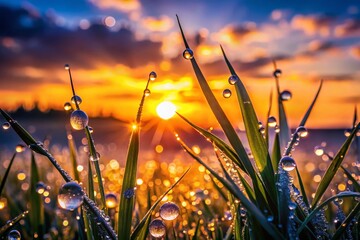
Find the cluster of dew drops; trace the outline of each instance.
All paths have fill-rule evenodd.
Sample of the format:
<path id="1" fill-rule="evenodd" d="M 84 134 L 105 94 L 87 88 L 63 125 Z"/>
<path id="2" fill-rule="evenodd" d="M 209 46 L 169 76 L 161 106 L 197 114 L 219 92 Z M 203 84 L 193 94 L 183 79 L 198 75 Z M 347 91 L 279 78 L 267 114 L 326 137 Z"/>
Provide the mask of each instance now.
<path id="1" fill-rule="evenodd" d="M 172 221 L 176 219 L 179 215 L 180 211 L 179 207 L 174 203 L 172 202 L 166 202 L 161 206 L 159 210 L 159 214 L 161 218 L 154 219 L 149 225 L 149 232 L 152 237 L 157 238 L 162 238 L 166 233 L 166 228 L 165 224 L 162 220 L 168 221 Z"/>

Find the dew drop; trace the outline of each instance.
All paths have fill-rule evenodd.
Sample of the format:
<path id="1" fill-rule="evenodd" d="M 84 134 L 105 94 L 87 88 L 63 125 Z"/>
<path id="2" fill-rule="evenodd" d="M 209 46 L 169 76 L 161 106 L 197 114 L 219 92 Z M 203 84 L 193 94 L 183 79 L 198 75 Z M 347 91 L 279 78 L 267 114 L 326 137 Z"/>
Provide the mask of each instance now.
<path id="1" fill-rule="evenodd" d="M 235 75 L 231 75 L 228 79 L 229 84 L 233 85 L 237 83 L 236 82 L 240 81 L 239 80 L 239 78 Z"/>
<path id="2" fill-rule="evenodd" d="M 84 111 L 80 110 L 76 110 L 71 113 L 70 122 L 72 127 L 76 130 L 80 130 L 84 129 L 87 125 L 89 120 L 87 115 Z"/>
<path id="3" fill-rule="evenodd" d="M 144 95 L 147 97 L 148 95 L 149 97 L 151 93 L 149 89 L 145 89 L 144 91 Z"/>
<path id="4" fill-rule="evenodd" d="M 18 144 L 17 146 L 16 144 L 15 151 L 18 153 L 20 153 L 25 151 L 26 147 L 26 146 L 22 144 Z"/>
<path id="5" fill-rule="evenodd" d="M 344 200 L 341 198 L 335 198 L 335 200 L 334 201 L 341 205 L 341 203 L 342 205 Z"/>
<path id="6" fill-rule="evenodd" d="M 5 122 L 2 124 L 2 128 L 5 130 L 9 129 L 11 125 L 10 124 L 9 122 Z"/>
<path id="7" fill-rule="evenodd" d="M 272 222 L 274 220 L 274 216 L 270 215 L 267 217 L 267 221 L 270 222 Z"/>
<path id="8" fill-rule="evenodd" d="M 94 130 L 93 129 L 91 126 L 88 126 L 89 132 L 92 133 L 93 133 Z"/>
<path id="9" fill-rule="evenodd" d="M 162 219 L 163 218 L 164 220 L 168 220 L 170 221 L 175 219 L 178 217 L 180 210 L 178 206 L 175 203 L 171 202 L 165 202 L 160 208 L 159 213 Z"/>
<path id="10" fill-rule="evenodd" d="M 157 76 L 156 72 L 152 71 L 151 73 L 150 71 L 149 78 L 152 82 L 153 81 L 157 78 Z"/>
<path id="11" fill-rule="evenodd" d="M 64 106 L 64 110 L 66 111 L 70 111 L 72 108 L 71 103 L 69 102 L 65 102 Z"/>
<path id="12" fill-rule="evenodd" d="M 132 198 L 135 194 L 135 192 L 136 188 L 130 188 L 126 189 L 124 193 L 123 192 L 124 197 L 128 199 Z"/>
<path id="13" fill-rule="evenodd" d="M 183 53 L 183 57 L 188 60 L 189 60 L 193 59 L 194 55 L 192 50 L 190 48 L 186 48 Z"/>
<path id="14" fill-rule="evenodd" d="M 91 155 L 89 156 L 89 160 L 95 162 L 95 161 L 99 161 L 100 159 L 100 155 L 97 151 L 96 154 L 96 156 Z"/>
<path id="15" fill-rule="evenodd" d="M 166 232 L 166 228 L 165 225 L 162 220 L 158 219 L 156 219 L 152 221 L 149 226 L 149 231 L 152 237 L 159 238 L 163 237 L 164 236 Z"/>
<path id="16" fill-rule="evenodd" d="M 258 124 L 259 128 L 263 127 L 263 125 L 261 121 L 259 121 Z"/>
<path id="17" fill-rule="evenodd" d="M 264 127 L 260 127 L 259 130 L 259 131 L 261 134 L 265 134 L 265 128 Z"/>
<path id="18" fill-rule="evenodd" d="M 223 96 L 224 98 L 228 98 L 231 97 L 232 94 L 230 89 L 225 89 L 223 92 Z"/>
<path id="19" fill-rule="evenodd" d="M 321 146 L 315 146 L 314 151 L 314 153 L 318 156 L 322 156 L 324 153 L 324 148 Z"/>
<path id="20" fill-rule="evenodd" d="M 21 240 L 21 235 L 19 231 L 15 230 L 11 230 L 8 234 L 7 236 L 7 240 Z"/>
<path id="21" fill-rule="evenodd" d="M 296 133 L 299 134 L 297 135 L 301 137 L 305 137 L 309 134 L 308 133 L 307 129 L 303 126 L 299 126 L 296 131 Z"/>
<path id="22" fill-rule="evenodd" d="M 60 188 L 58 196 L 58 202 L 60 206 L 64 209 L 72 211 L 77 208 L 83 203 L 84 197 L 84 193 L 80 185 L 74 182 L 70 182 L 66 183 Z"/>
<path id="23" fill-rule="evenodd" d="M 225 211 L 224 216 L 225 219 L 229 221 L 233 219 L 231 211 Z"/>
<path id="24" fill-rule="evenodd" d="M 273 73 L 274 77 L 278 77 L 277 78 L 281 76 L 282 72 L 280 69 L 276 69 Z"/>
<path id="25" fill-rule="evenodd" d="M 345 137 L 349 137 L 351 134 L 351 130 L 350 129 L 346 129 L 344 132 Z"/>
<path id="26" fill-rule="evenodd" d="M 276 118 L 274 116 L 270 116 L 268 119 L 268 126 L 271 127 L 275 127 L 277 125 Z"/>
<path id="27" fill-rule="evenodd" d="M 289 210 L 295 210 L 297 206 L 295 203 L 291 202 L 290 202 L 288 206 L 289 208 Z"/>
<path id="28" fill-rule="evenodd" d="M 65 64 L 64 66 L 65 70 L 69 70 L 70 68 L 69 64 Z"/>
<path id="29" fill-rule="evenodd" d="M 286 171 L 290 171 L 294 170 L 294 169 L 296 166 L 295 160 L 292 158 L 288 156 L 285 156 L 280 159 L 280 161 L 281 167 Z"/>
<path id="30" fill-rule="evenodd" d="M 292 97 L 292 93 L 290 91 L 286 90 L 285 90 L 283 91 L 282 91 L 280 95 L 280 99 L 283 101 L 287 101 L 291 99 Z"/>
<path id="31" fill-rule="evenodd" d="M 71 99 L 71 101 L 74 105 L 75 103 L 76 102 L 79 106 L 82 102 L 82 100 L 80 96 L 76 95 L 74 95 Z"/>
<path id="32" fill-rule="evenodd" d="M 36 187 L 36 192 L 39 194 L 43 194 L 45 192 L 46 188 L 46 187 L 45 183 L 44 183 L 40 181 L 40 182 L 37 183 L 35 189 Z"/>
<path id="33" fill-rule="evenodd" d="M 280 131 L 280 129 L 278 125 L 276 125 L 275 128 L 275 133 L 279 133 Z"/>
<path id="34" fill-rule="evenodd" d="M 112 193 L 108 193 L 110 194 L 106 194 L 105 198 L 106 202 L 106 207 L 110 209 L 115 208 L 118 204 L 118 200 L 116 195 Z"/>

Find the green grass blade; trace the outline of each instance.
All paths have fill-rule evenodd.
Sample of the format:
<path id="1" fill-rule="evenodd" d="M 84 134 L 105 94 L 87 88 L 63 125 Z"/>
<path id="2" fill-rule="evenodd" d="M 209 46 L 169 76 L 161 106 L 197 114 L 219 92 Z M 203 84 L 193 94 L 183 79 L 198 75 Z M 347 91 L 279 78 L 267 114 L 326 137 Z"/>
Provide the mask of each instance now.
<path id="1" fill-rule="evenodd" d="M 210 175 L 210 178 L 212 182 L 214 187 L 218 192 L 222 198 L 226 201 L 228 201 L 228 199 L 226 195 L 223 191 L 218 185 L 215 181 L 213 177 Z"/>
<path id="2" fill-rule="evenodd" d="M 358 202 L 355 207 L 354 207 L 346 218 L 341 224 L 340 226 L 336 231 L 332 238 L 333 240 L 340 239 L 340 237 L 344 232 L 350 223 L 354 220 L 356 215 L 360 212 L 360 202 Z"/>
<path id="3" fill-rule="evenodd" d="M 32 229 L 32 235 L 37 234 L 41 240 L 44 233 L 44 208 L 42 200 L 41 195 L 37 193 L 36 188 L 37 183 L 41 180 L 40 179 L 39 174 L 34 154 L 32 151 L 31 155 L 31 159 L 30 192 L 30 217 Z"/>
<path id="4" fill-rule="evenodd" d="M 355 127 L 350 135 L 342 146 L 338 153 L 336 155 L 328 168 L 325 173 L 315 193 L 315 196 L 312 202 L 312 206 L 315 207 L 317 205 L 324 193 L 327 189 L 331 181 L 335 175 L 338 169 L 341 165 L 349 148 L 354 137 L 360 124 L 359 122 L 356 127 Z"/>
<path id="5" fill-rule="evenodd" d="M 266 122 L 265 131 L 265 138 L 266 144 L 269 148 L 269 129 L 268 120 L 270 116 L 272 107 L 272 103 L 273 93 L 271 90 L 270 95 L 269 104 L 269 108 L 267 114 Z"/>
<path id="6" fill-rule="evenodd" d="M 24 212 L 20 214 L 14 218 L 6 222 L 6 224 L 0 228 L 0 237 L 17 223 L 22 219 L 26 217 L 29 212 L 30 211 L 24 211 Z"/>
<path id="7" fill-rule="evenodd" d="M 197 240 L 198 238 L 199 231 L 200 227 L 200 219 L 201 221 L 200 217 L 196 225 L 196 227 L 194 233 L 194 235 L 192 239 L 193 240 Z"/>
<path id="8" fill-rule="evenodd" d="M 235 85 L 239 104 L 241 109 L 242 114 L 246 131 L 247 138 L 255 161 L 263 180 L 267 190 L 270 194 L 272 201 L 275 201 L 276 197 L 275 180 L 274 173 L 267 145 L 262 135 L 259 131 L 258 119 L 257 117 L 250 98 L 247 92 L 245 87 L 233 68 L 224 51 L 222 47 L 221 48 L 222 52 L 226 63 L 228 67 L 231 74 L 239 78 Z"/>
<path id="9" fill-rule="evenodd" d="M 150 224 L 151 215 L 154 210 L 165 196 L 183 179 L 188 172 L 189 172 L 190 168 L 188 168 L 177 181 L 166 190 L 157 200 L 150 208 L 145 215 L 138 225 L 135 228 L 132 234 L 131 233 L 131 238 L 132 240 L 139 239 L 145 239 L 147 234 L 148 228 L 149 222 Z"/>
<path id="10" fill-rule="evenodd" d="M 272 223 L 269 223 L 266 218 L 260 210 L 248 199 L 234 183 L 223 178 L 214 170 L 210 167 L 200 158 L 187 146 L 186 146 L 184 142 L 179 139 L 181 145 L 188 154 L 194 158 L 197 162 L 201 164 L 216 178 L 221 182 L 224 186 L 233 196 L 241 201 L 243 205 L 247 210 L 258 222 L 264 229 L 270 235 L 276 239 L 285 239 L 285 238 Z"/>
<path id="11" fill-rule="evenodd" d="M 71 134 L 69 132 L 68 134 L 68 143 L 70 155 L 70 159 L 72 163 L 72 166 L 74 174 L 74 179 L 78 182 L 80 182 L 80 179 L 79 174 L 77 170 L 77 159 L 76 148 L 75 143 Z"/>
<path id="12" fill-rule="evenodd" d="M 8 176 L 13 163 L 16 156 L 16 152 L 15 152 L 12 157 L 9 164 L 8 168 L 7 168 L 3 177 L 0 184 L 0 197 L 2 196 L 2 192 L 5 186 L 6 181 Z"/>
<path id="13" fill-rule="evenodd" d="M 274 171 L 277 172 L 278 170 L 279 160 L 280 162 L 281 157 L 281 153 L 280 138 L 279 133 L 276 133 L 274 139 L 272 154 L 272 163 Z"/>
<path id="14" fill-rule="evenodd" d="M 310 206 L 307 196 L 303 182 L 299 171 L 297 165 L 295 168 L 300 188 L 301 194 L 303 197 L 303 201 L 307 207 L 311 207 Z"/>
<path id="15" fill-rule="evenodd" d="M 360 192 L 360 185 L 357 181 L 347 169 L 342 166 L 340 166 L 342 170 L 343 170 L 345 174 L 352 183 L 355 190 L 355 191 Z"/>
<path id="16" fill-rule="evenodd" d="M 300 126 L 305 126 L 306 123 L 308 118 L 309 117 L 312 110 L 316 102 L 322 88 L 323 82 L 323 80 L 321 80 L 320 85 L 314 98 L 311 104 L 308 109 L 299 125 Z"/>
<path id="17" fill-rule="evenodd" d="M 336 199 L 344 198 L 349 197 L 360 197 L 360 193 L 352 192 L 342 192 L 329 198 L 322 203 L 315 207 L 302 223 L 299 227 L 297 231 L 297 234 L 300 234 L 301 232 L 310 221 L 315 217 L 317 212 L 321 210 L 324 206 L 333 201 Z M 358 211 L 360 210 L 359 208 Z"/>

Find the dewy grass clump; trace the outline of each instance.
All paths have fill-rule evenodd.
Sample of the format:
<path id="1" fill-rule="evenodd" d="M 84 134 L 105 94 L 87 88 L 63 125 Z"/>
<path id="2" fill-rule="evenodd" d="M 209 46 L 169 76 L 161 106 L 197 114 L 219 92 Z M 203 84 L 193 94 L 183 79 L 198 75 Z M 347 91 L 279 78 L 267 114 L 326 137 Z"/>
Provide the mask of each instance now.
<path id="1" fill-rule="evenodd" d="M 167 163 L 147 162 L 149 170 L 140 177 L 138 165 L 142 114 L 146 98 L 151 96 L 150 83 L 158 78 L 156 72 L 149 73 L 136 116 L 132 127 L 124 171 L 116 175 L 116 182 L 121 177 L 121 190 L 117 193 L 109 191 L 111 182 L 105 179 L 108 165 L 114 171 L 119 171 L 119 164 L 115 159 L 103 168 L 105 163 L 96 148 L 92 134 L 94 130 L 89 125 L 89 116 L 79 107 L 86 103 L 76 94 L 70 66 L 64 65 L 69 75 L 72 97 L 64 106 L 64 110 L 69 113 L 69 121 L 73 130 L 85 130 L 88 154 L 86 165 L 80 165 L 70 128 L 68 134 L 70 158 L 74 176 L 70 176 L 50 152 L 47 144 L 39 142 L 19 123 L 4 111 L 0 111 L 6 121 L 2 126 L 4 131 L 12 128 L 31 150 L 29 186 L 22 185 L 28 192 L 29 197 L 20 204 L 6 186 L 14 180 L 10 173 L 16 158 L 26 150 L 25 145 L 18 145 L 1 179 L 0 188 L 0 210 L 8 207 L 11 211 L 11 219 L 0 230 L 0 236 L 9 239 L 33 238 L 44 239 L 143 239 L 151 238 L 172 239 L 359 239 L 360 192 L 358 169 L 359 163 L 354 163 L 355 170 L 346 166 L 344 161 L 353 140 L 358 141 L 359 127 L 355 111 L 352 130 L 346 132 L 347 139 L 335 155 L 327 152 L 324 144 L 314 147 L 315 155 L 330 158 L 329 166 L 319 178 L 317 188 L 310 197 L 301 167 L 299 159 L 293 156 L 294 148 L 309 134 L 306 123 L 320 93 L 323 80 L 302 120 L 292 134 L 288 125 L 284 102 L 291 100 L 293 94 L 288 90 L 280 90 L 280 80 L 282 72 L 274 61 L 274 76 L 279 116 L 273 116 L 271 103 L 264 123 L 259 121 L 246 88 L 221 47 L 222 52 L 229 71 L 228 88 L 223 91 L 223 98 L 237 97 L 246 130 L 247 150 L 216 98 L 196 61 L 196 57 L 189 44 L 178 20 L 185 48 L 182 55 L 185 60 L 190 61 L 201 89 L 227 139 L 223 140 L 213 133 L 194 124 L 184 116 L 177 114 L 182 119 L 210 142 L 210 151 L 201 154 L 198 147 L 189 148 L 177 133 L 176 138 L 185 151 L 200 164 L 191 179 L 183 179 L 189 171 L 182 167 L 179 162 Z M 56 183 L 45 179 L 44 168 L 39 163 L 43 158 L 36 159 L 40 155 L 44 156 L 60 174 L 65 182 L 55 190 Z M 330 190 L 340 167 L 350 188 L 339 191 Z M 17 181 L 24 181 L 27 177 L 23 171 L 16 175 Z M 213 162 L 202 160 L 206 153 Z M 78 173 L 86 169 L 86 178 Z M 52 195 L 57 196 L 57 201 L 52 201 Z"/>

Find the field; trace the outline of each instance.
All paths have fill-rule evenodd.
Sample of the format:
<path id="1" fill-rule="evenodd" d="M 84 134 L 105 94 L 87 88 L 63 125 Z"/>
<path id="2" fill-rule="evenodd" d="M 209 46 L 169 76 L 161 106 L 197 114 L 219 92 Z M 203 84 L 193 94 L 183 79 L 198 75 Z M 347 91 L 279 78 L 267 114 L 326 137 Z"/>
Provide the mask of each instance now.
<path id="1" fill-rule="evenodd" d="M 158 78 L 155 72 L 149 73 L 134 123 L 129 125 L 110 119 L 98 119 L 99 125 L 88 126 L 89 118 L 81 108 L 85 104 L 77 94 L 70 66 L 66 64 L 65 69 L 69 75 L 69 89 L 74 97 L 64 105 L 64 116 L 68 123 L 56 120 L 52 123 L 41 124 L 37 121 L 49 121 L 41 118 L 26 126 L 6 111 L 1 110 L 4 121 L 1 132 L 12 138 L 16 135 L 23 142 L 15 147 L 3 137 L 4 145 L 0 156 L 1 166 L 0 204 L 1 220 L 0 236 L 5 239 L 149 239 L 153 238 L 178 239 L 359 239 L 360 198 L 359 171 L 359 126 L 356 109 L 344 136 L 342 131 L 327 130 L 317 131 L 306 130 L 306 125 L 322 89 L 323 81 L 319 81 L 317 92 L 297 128 L 290 130 L 285 111 L 285 102 L 291 100 L 291 92 L 281 91 L 281 71 L 274 60 L 274 78 L 276 89 L 271 98 L 276 98 L 276 104 L 266 103 L 269 107 L 268 115 L 264 122 L 259 121 L 246 88 L 221 47 L 223 56 L 229 71 L 229 89 L 224 90 L 223 97 L 237 98 L 245 128 L 242 132 L 234 128 L 210 88 L 197 62 L 179 22 L 184 46 L 183 60 L 191 64 L 203 94 L 219 124 L 219 129 L 206 129 L 193 123 L 190 116 L 183 116 L 170 110 L 163 113 L 182 119 L 193 131 L 169 131 L 163 134 L 171 144 L 148 147 L 153 130 L 145 128 L 141 118 L 143 113 L 147 111 L 146 102 L 151 96 L 151 84 Z M 101 140 L 101 131 L 107 136 L 116 135 L 112 141 L 97 141 L 97 134 Z M 64 138 L 61 143 L 52 143 L 51 131 Z M 44 139 L 35 138 L 34 127 L 38 136 L 42 128 L 49 128 Z M 118 128 L 122 130 L 121 139 L 116 141 Z M 306 139 L 313 137 L 320 139 L 311 141 Z M 274 118 L 274 108 L 279 112 Z M 101 125 L 111 122 L 106 128 Z"/>

